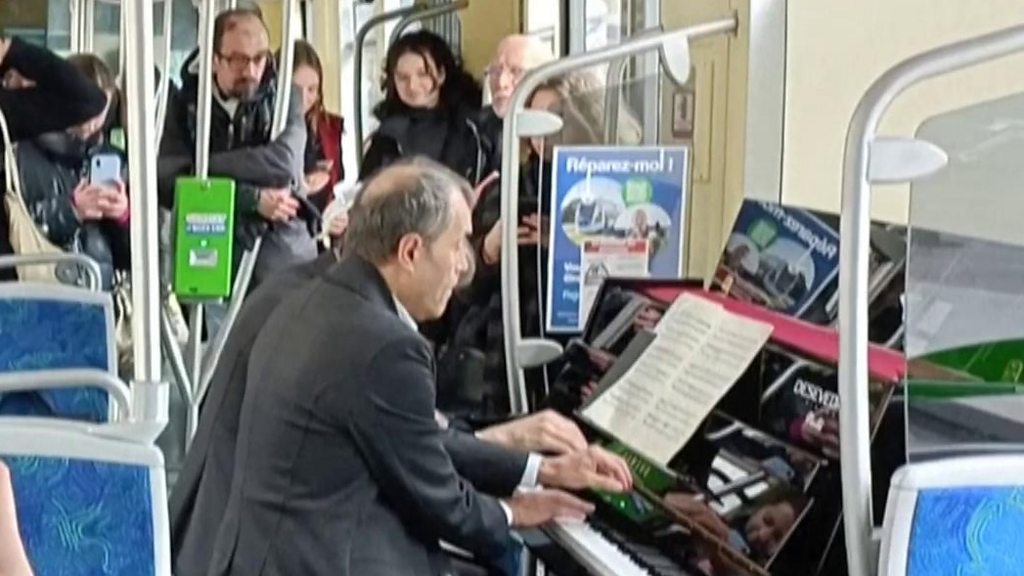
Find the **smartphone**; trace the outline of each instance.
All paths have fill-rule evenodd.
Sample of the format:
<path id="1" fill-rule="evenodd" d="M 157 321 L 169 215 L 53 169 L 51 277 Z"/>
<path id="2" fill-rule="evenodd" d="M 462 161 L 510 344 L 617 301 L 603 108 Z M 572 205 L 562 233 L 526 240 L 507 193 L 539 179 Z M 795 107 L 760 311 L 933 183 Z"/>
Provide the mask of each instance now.
<path id="1" fill-rule="evenodd" d="M 119 156 L 115 154 L 99 154 L 92 157 L 90 161 L 90 183 L 94 185 L 108 185 L 113 184 L 121 179 L 121 161 Z"/>

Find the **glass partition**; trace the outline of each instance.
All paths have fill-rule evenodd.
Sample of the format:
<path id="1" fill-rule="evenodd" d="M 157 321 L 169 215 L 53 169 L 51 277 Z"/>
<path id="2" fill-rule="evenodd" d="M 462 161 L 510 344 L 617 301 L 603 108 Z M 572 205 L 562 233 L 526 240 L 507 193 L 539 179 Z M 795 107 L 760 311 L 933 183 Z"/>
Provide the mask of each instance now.
<path id="1" fill-rule="evenodd" d="M 1018 187 L 1024 176 L 1020 153 L 1024 137 L 1024 93 L 934 116 L 921 125 L 916 136 L 940 146 L 949 156 L 948 167 L 938 174 L 913 186 L 910 195 L 908 258 L 905 301 L 906 321 L 908 449 L 911 459 L 921 459 L 937 453 L 974 452 L 1024 440 L 1024 330 L 1024 226 L 1019 225 L 1024 203 Z"/>

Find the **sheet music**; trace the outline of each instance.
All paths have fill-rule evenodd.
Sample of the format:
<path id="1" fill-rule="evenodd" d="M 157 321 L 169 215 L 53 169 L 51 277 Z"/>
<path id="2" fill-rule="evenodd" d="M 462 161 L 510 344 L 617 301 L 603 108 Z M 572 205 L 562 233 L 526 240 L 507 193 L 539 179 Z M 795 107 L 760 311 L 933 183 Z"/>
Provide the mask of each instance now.
<path id="1" fill-rule="evenodd" d="M 658 324 L 654 340 L 621 379 L 583 410 L 582 416 L 653 461 L 665 466 L 696 431 L 700 424 L 743 373 L 768 339 L 772 329 L 770 325 L 730 313 L 718 304 L 694 295 L 685 294 L 680 296 Z"/>

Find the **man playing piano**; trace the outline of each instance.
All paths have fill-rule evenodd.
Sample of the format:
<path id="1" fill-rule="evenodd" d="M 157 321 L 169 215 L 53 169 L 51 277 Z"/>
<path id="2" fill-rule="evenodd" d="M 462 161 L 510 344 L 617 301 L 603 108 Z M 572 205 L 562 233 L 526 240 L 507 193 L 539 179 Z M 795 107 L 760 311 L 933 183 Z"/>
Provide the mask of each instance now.
<path id="1" fill-rule="evenodd" d="M 352 252 L 322 276 L 285 299 L 269 318 L 253 349 L 241 418 L 231 493 L 209 574 L 254 576 L 279 574 L 385 576 L 396 574 L 449 575 L 451 566 L 439 547 L 442 540 L 473 553 L 479 560 L 499 557 L 507 550 L 510 527 L 538 526 L 558 517 L 583 518 L 593 506 L 557 489 L 520 492 L 501 500 L 482 494 L 455 470 L 435 418 L 432 356 L 414 323 L 439 317 L 466 264 L 464 243 L 470 231 L 469 186 L 433 163 L 416 161 L 397 164 L 371 179 L 350 219 L 345 248 Z M 597 451 L 581 467 L 585 484 L 613 490 L 629 489 L 629 472 Z"/>

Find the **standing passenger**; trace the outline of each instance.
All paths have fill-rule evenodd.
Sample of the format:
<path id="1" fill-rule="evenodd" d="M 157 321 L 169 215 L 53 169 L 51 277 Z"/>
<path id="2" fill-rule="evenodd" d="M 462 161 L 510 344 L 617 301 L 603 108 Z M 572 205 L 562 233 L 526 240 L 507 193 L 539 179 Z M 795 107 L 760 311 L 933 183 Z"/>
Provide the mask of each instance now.
<path id="1" fill-rule="evenodd" d="M 219 13 L 214 24 L 212 105 L 210 119 L 210 176 L 235 177 L 235 266 L 244 250 L 251 248 L 256 238 L 263 236 L 263 244 L 253 276 L 253 286 L 274 272 L 316 258 L 316 250 L 313 230 L 319 222 L 304 190 L 303 160 L 306 142 L 306 131 L 301 112 L 301 96 L 293 89 L 287 128 L 276 140 L 271 138 L 276 100 L 276 74 L 272 65 L 267 28 L 256 10 L 239 8 Z M 187 59 L 182 71 L 182 86 L 176 97 L 168 99 L 166 122 L 158 160 L 158 184 L 161 206 L 173 209 L 176 178 L 193 172 L 197 132 L 199 67 L 198 50 Z"/>
<path id="2" fill-rule="evenodd" d="M 117 95 L 117 86 L 113 75 L 102 60 L 91 54 L 72 55 L 68 60 L 83 76 L 91 79 L 104 91 L 108 104 L 103 113 L 84 123 L 66 131 L 45 134 L 19 144 L 17 154 L 21 175 L 22 193 L 26 206 L 36 225 L 51 243 L 65 251 L 86 254 L 100 266 L 102 286 L 106 291 L 111 289 L 114 270 L 127 270 L 130 266 L 130 235 L 127 227 L 129 214 L 127 191 L 122 176 L 112 183 L 90 183 L 90 160 L 99 155 L 111 155 L 120 159 L 122 169 L 126 175 L 126 156 L 108 143 L 104 129 L 112 113 L 110 107 Z M 67 283 L 79 283 L 78 277 L 63 277 L 63 267 L 57 266 L 58 277 Z"/>
<path id="3" fill-rule="evenodd" d="M 14 141 L 80 125 L 102 113 L 107 103 L 102 90 L 83 76 L 68 62 L 48 50 L 34 46 L 17 38 L 8 39 L 0 37 L 0 110 L 5 116 Z M 8 217 L 4 204 L 0 201 L 0 255 L 11 254 L 13 249 L 10 243 Z M 17 273 L 12 269 L 0 269 L 0 281 L 17 280 Z M 0 152 L 5 147 L 0 138 Z"/>
<path id="4" fill-rule="evenodd" d="M 475 81 L 458 63 L 451 49 L 443 38 L 431 32 L 421 31 L 402 36 L 387 52 L 384 87 L 385 99 L 374 111 L 381 124 L 371 140 L 360 170 L 360 181 L 402 157 L 424 156 L 442 164 L 476 185 L 488 175 L 489 146 L 481 136 L 474 119 L 481 103 L 481 92 Z"/>
<path id="5" fill-rule="evenodd" d="M 342 164 L 341 140 L 344 129 L 342 117 L 326 111 L 323 101 L 323 71 L 321 61 L 314 48 L 306 42 L 300 40 L 295 43 L 293 80 L 302 93 L 303 113 L 306 120 L 308 135 L 304 161 L 307 188 L 312 202 L 322 214 L 333 199 L 333 187 L 344 178 L 344 168 Z"/>

